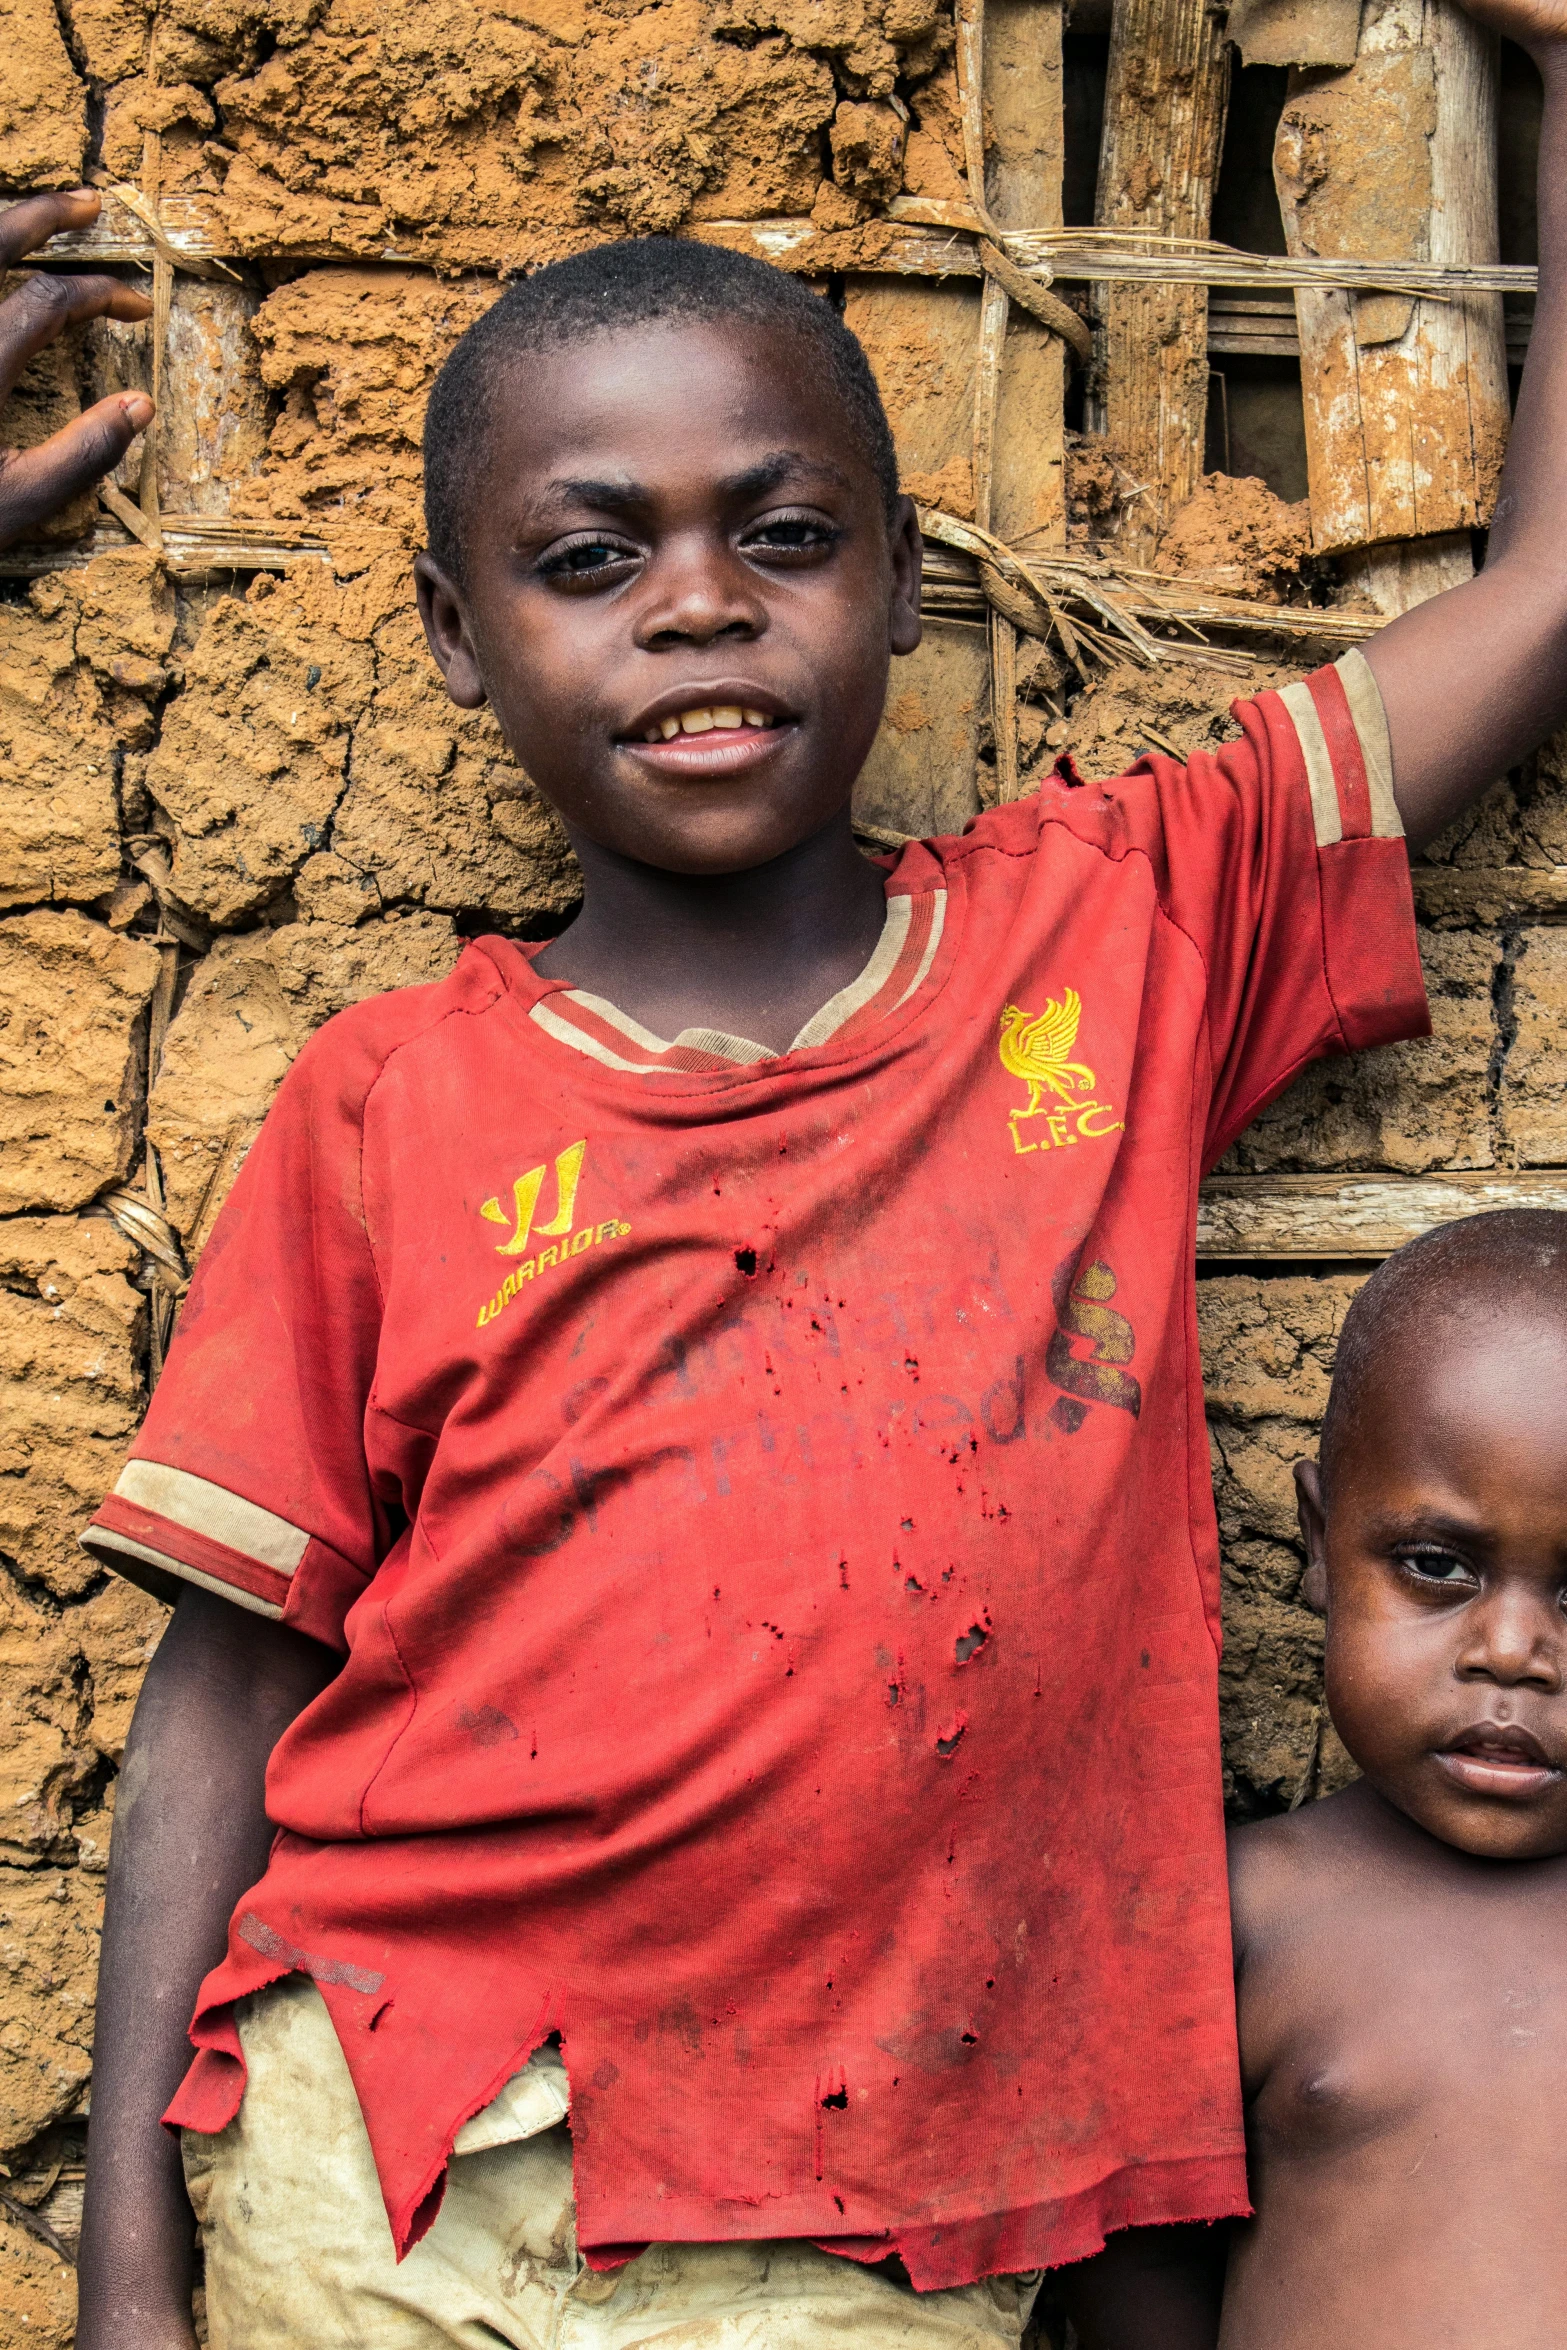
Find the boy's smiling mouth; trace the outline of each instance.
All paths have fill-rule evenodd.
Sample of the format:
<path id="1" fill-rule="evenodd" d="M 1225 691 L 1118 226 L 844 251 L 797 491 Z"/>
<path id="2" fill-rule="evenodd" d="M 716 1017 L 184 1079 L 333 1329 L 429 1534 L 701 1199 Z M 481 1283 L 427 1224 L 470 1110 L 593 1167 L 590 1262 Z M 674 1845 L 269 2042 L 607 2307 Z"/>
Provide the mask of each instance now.
<path id="1" fill-rule="evenodd" d="M 751 767 L 774 752 L 794 723 L 773 697 L 748 682 L 724 680 L 710 687 L 673 689 L 648 706 L 619 739 L 619 746 L 665 772 L 697 776 L 730 775 Z"/>
<path id="2" fill-rule="evenodd" d="M 714 731 L 731 732 L 766 728 L 771 723 L 765 714 L 759 710 L 720 705 L 698 707 L 664 718 L 659 725 L 648 729 L 644 738 L 649 744 L 673 739 L 678 734 L 692 735 Z"/>
<path id="3" fill-rule="evenodd" d="M 1541 1794 L 1561 1781 L 1562 1769 L 1551 1761 L 1540 1741 L 1521 1725 L 1481 1722 L 1463 1731 L 1437 1752 L 1436 1760 L 1447 1775 L 1470 1793 L 1521 1801 Z"/>

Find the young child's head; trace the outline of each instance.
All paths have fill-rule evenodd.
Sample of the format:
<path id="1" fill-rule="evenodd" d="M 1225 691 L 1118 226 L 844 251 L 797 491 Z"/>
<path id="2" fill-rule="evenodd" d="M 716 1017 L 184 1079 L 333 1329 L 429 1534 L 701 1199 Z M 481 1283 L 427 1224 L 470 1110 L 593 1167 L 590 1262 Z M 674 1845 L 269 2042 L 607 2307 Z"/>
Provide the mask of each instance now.
<path id="1" fill-rule="evenodd" d="M 1297 1467 L 1301 1520 L 1308 1550 L 1307 1597 L 1327 1611 L 1327 1697 L 1335 1727 L 1371 1785 L 1433 1834 L 1469 1852 L 1495 1858 L 1532 1858 L 1567 1850 L 1567 1213 L 1507 1210 L 1444 1226 L 1406 1247 L 1380 1267 L 1356 1297 L 1342 1331 L 1318 1463 Z"/>
<path id="2" fill-rule="evenodd" d="M 606 246 L 517 281 L 456 346 L 432 389 L 424 434 L 428 553 L 417 560 L 421 610 L 432 651 L 458 704 L 490 702 L 521 764 L 574 830 L 605 848 L 676 873 L 713 874 L 748 869 L 782 854 L 842 815 L 882 714 L 889 657 L 918 643 L 918 534 L 911 503 L 899 495 L 891 432 L 864 352 L 827 299 L 757 260 L 691 241 L 655 238 Z"/>

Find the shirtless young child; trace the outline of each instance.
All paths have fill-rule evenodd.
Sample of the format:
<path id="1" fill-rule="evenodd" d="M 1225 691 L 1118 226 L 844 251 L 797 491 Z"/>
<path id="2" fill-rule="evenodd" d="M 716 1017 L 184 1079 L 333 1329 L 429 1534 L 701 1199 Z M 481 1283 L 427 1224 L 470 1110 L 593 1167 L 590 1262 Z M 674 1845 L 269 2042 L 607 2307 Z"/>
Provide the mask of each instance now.
<path id="1" fill-rule="evenodd" d="M 1235 1835 L 1231 1872 L 1254 2220 L 1235 2232 L 1225 2289 L 1222 2350 L 1304 2350 L 1338 2342 L 1379 2350 L 1461 2341 L 1467 2350 L 1522 2350 L 1567 2341 L 1567 2266 L 1560 2235 L 1567 2181 L 1562 2102 L 1567 2073 L 1567 1214 L 1510 1210 L 1443 1228 L 1398 1253 L 1365 1285 L 1345 1323 L 1318 1464 L 1296 1468 L 1311 1599 L 1327 1608 L 1327 1695 L 1334 1723 L 1364 1777 L 1345 1793 Z"/>
<path id="2" fill-rule="evenodd" d="M 1562 2100 L 1567 2068 L 1567 1214 L 1509 1210 L 1438 1229 L 1391 1258 L 1364 1287 L 1347 1316 L 1317 1462 L 1296 1466 L 1309 1598 L 1327 1613 L 1326 1693 L 1334 1724 L 1364 1776 L 1346 1792 L 1232 1836 L 1231 1883 L 1253 2219 L 1232 2229 L 1220 2322 L 1216 2275 L 1223 2231 L 1134 2231 L 1075 2279 L 1076 2315 L 1091 2350 L 1190 2350 L 1217 2337 L 1222 2350 L 1429 2350 L 1541 2350 L 1567 2341 L 1567 2266 L 1559 2233 L 1567 2186 Z"/>

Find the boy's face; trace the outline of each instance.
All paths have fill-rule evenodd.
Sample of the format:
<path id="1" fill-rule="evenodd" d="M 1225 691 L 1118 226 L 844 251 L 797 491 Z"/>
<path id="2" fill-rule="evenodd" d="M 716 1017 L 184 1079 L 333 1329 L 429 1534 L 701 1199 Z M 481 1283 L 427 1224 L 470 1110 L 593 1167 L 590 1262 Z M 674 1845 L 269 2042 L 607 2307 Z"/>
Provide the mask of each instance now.
<path id="1" fill-rule="evenodd" d="M 1373 1786 L 1434 1835 L 1474 1855 L 1513 1860 L 1567 1851 L 1567 1329 L 1545 1309 L 1471 1306 L 1457 1299 L 1454 1311 L 1411 1337 L 1393 1337 L 1366 1382 L 1357 1423 L 1339 1451 L 1325 1520 L 1315 1467 L 1297 1470 L 1312 1576 L 1327 1579 L 1327 1700 L 1337 1731 Z"/>
<path id="2" fill-rule="evenodd" d="M 890 534 L 876 478 L 817 357 L 803 339 L 735 321 L 640 326 L 522 359 L 503 384 L 486 478 L 468 519 L 467 579 L 460 587 L 419 557 L 420 605 L 431 647 L 454 699 L 465 707 L 488 699 L 516 756 L 571 829 L 628 858 L 690 876 L 747 870 L 798 846 L 844 809 L 881 717 L 889 657 L 918 643 L 919 534 L 907 499 Z"/>

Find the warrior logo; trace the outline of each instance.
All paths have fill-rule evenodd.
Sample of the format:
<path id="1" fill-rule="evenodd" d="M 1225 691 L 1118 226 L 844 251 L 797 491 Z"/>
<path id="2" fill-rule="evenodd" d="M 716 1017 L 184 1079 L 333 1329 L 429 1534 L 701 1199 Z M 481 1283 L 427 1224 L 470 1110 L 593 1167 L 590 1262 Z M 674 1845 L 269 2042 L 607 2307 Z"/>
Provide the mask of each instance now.
<path id="1" fill-rule="evenodd" d="M 631 1227 L 615 1217 L 573 1228 L 586 1149 L 585 1141 L 577 1141 L 560 1153 L 554 1161 L 555 1213 L 547 1222 L 535 1225 L 534 1219 L 549 1170 L 547 1163 L 535 1166 L 516 1178 L 512 1186 L 513 1212 L 509 1218 L 498 1196 L 485 1201 L 478 1212 L 488 1221 L 508 1229 L 508 1237 L 495 1245 L 496 1252 L 516 1260 L 499 1290 L 478 1310 L 479 1328 L 494 1320 L 530 1282 L 602 1242 L 628 1235 Z M 550 1242 L 532 1255 L 525 1254 L 534 1240 Z"/>
<path id="2" fill-rule="evenodd" d="M 496 1245 L 498 1253 L 516 1257 L 527 1253 L 536 1209 L 547 1171 L 545 1165 L 538 1165 L 516 1178 L 513 1186 L 514 1222 L 509 1238 Z M 571 1233 L 576 1197 L 586 1146 L 583 1140 L 570 1145 L 555 1160 L 557 1212 L 551 1220 L 537 1227 L 542 1238 Z M 479 1213 L 490 1221 L 505 1226 L 509 1221 L 497 1196 L 485 1201 Z"/>

